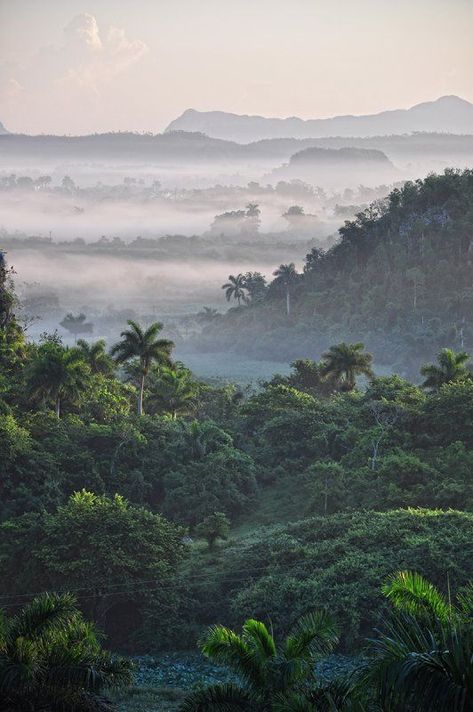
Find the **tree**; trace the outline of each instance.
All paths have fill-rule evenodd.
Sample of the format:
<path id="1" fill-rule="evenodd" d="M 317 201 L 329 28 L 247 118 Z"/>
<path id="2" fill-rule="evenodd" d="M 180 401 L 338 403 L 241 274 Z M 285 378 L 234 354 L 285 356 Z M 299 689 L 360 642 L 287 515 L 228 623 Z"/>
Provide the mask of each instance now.
<path id="1" fill-rule="evenodd" d="M 74 192 L 76 190 L 76 186 L 73 180 L 67 175 L 65 176 L 64 176 L 61 182 L 62 188 L 66 191 L 70 193 Z"/>
<path id="2" fill-rule="evenodd" d="M 143 415 L 143 403 L 145 380 L 153 363 L 170 365 L 171 361 L 170 356 L 175 343 L 169 340 L 156 338 L 164 326 L 158 322 L 154 323 L 145 330 L 133 320 L 128 320 L 129 329 L 121 332 L 122 340 L 112 347 L 111 353 L 118 363 L 122 363 L 137 360 L 139 366 L 140 380 L 138 399 L 138 416 Z"/>
<path id="3" fill-rule="evenodd" d="M 159 411 L 170 414 L 173 419 L 176 419 L 179 414 L 186 414 L 191 410 L 199 391 L 198 385 L 194 380 L 190 371 L 181 365 L 177 365 L 173 368 L 164 366 L 160 367 L 155 380 L 150 390 L 150 396 L 152 404 L 157 407 Z"/>
<path id="4" fill-rule="evenodd" d="M 94 343 L 90 343 L 81 339 L 77 341 L 77 347 L 83 359 L 90 367 L 92 373 L 97 374 L 101 374 L 106 376 L 110 376 L 113 374 L 114 366 L 113 360 L 106 351 L 106 344 L 104 340 L 99 340 Z"/>
<path id="5" fill-rule="evenodd" d="M 377 426 L 371 442 L 372 448 L 371 468 L 373 471 L 376 469 L 380 446 L 382 441 L 387 433 L 396 423 L 400 417 L 402 412 L 399 406 L 385 401 L 373 400 L 369 403 L 369 407 L 372 413 Z"/>
<path id="6" fill-rule="evenodd" d="M 456 603 L 444 597 L 435 586 L 418 574 L 404 571 L 395 575 L 383 587 L 383 592 L 393 606 L 392 614 L 385 625 L 385 630 L 378 633 L 377 638 L 370 641 L 372 657 L 369 668 L 361 680 L 361 685 L 373 684 L 383 709 L 402 710 L 414 710 L 418 712 L 471 712 L 473 708 L 473 628 L 471 623 L 473 611 L 473 585 L 471 584 L 458 594 Z"/>
<path id="7" fill-rule="evenodd" d="M 372 358 L 371 354 L 364 352 L 364 343 L 347 344 L 343 342 L 330 347 L 329 351 L 323 354 L 323 362 L 322 371 L 325 377 L 330 377 L 336 379 L 340 386 L 341 390 L 350 391 L 354 389 L 356 384 L 356 377 L 363 374 L 369 378 L 373 378 L 373 372 L 371 368 Z"/>
<path id="8" fill-rule="evenodd" d="M 262 301 L 267 290 L 266 278 L 259 272 L 248 272 L 244 274 L 244 287 L 247 291 L 252 302 Z"/>
<path id="9" fill-rule="evenodd" d="M 68 313 L 59 324 L 74 336 L 76 342 L 78 334 L 89 334 L 93 332 L 93 324 L 86 322 L 87 317 L 83 312 L 75 316 L 71 313 Z"/>
<path id="10" fill-rule="evenodd" d="M 294 263 L 282 264 L 272 274 L 277 278 L 273 281 L 277 284 L 280 284 L 284 287 L 286 295 L 286 311 L 288 318 L 290 315 L 291 307 L 290 298 L 292 286 L 295 284 L 298 278 L 298 274 Z"/>
<path id="11" fill-rule="evenodd" d="M 438 356 L 438 365 L 432 364 L 427 364 L 421 367 L 421 374 L 426 377 L 422 385 L 424 388 L 434 392 L 439 390 L 442 385 L 449 383 L 453 381 L 464 380 L 470 377 L 471 373 L 467 365 L 470 360 L 470 355 L 464 351 L 458 352 L 448 348 L 443 348 Z"/>
<path id="12" fill-rule="evenodd" d="M 423 271 L 416 267 L 414 267 L 407 270 L 406 275 L 408 279 L 413 285 L 413 309 L 416 310 L 417 306 L 417 302 L 420 289 L 423 287 L 425 280 L 425 275 Z"/>
<path id="13" fill-rule="evenodd" d="M 223 285 L 222 284 L 222 289 L 226 289 L 225 295 L 228 302 L 233 298 L 233 299 L 237 300 L 239 307 L 242 300 L 246 302 L 247 300 L 245 278 L 243 274 L 239 273 L 237 276 L 229 275 L 228 279 L 229 281 Z"/>
<path id="14" fill-rule="evenodd" d="M 67 589 L 77 591 L 82 608 L 101 626 L 108 629 L 112 628 L 114 606 L 118 607 L 117 619 L 120 620 L 121 606 L 142 601 L 149 589 L 159 594 L 157 586 L 169 590 L 171 577 L 183 555 L 182 530 L 161 516 L 143 508 L 131 505 L 119 494 L 111 497 L 82 490 L 71 495 L 67 502 L 51 513 L 45 511 L 33 517 L 28 514 L 5 522 L 1 532 L 1 550 L 4 573 L 10 577 L 18 566 L 25 572 L 19 587 L 9 587 L 18 594 L 26 593 L 33 588 L 47 590 Z"/>
<path id="15" fill-rule="evenodd" d="M 215 512 L 208 516 L 197 526 L 196 531 L 198 535 L 207 541 L 210 550 L 214 548 L 215 543 L 218 538 L 225 540 L 227 539 L 230 529 L 230 521 L 224 513 L 220 512 Z"/>
<path id="16" fill-rule="evenodd" d="M 307 472 L 310 478 L 309 489 L 311 497 L 311 502 L 309 503 L 310 511 L 322 512 L 325 516 L 330 511 L 336 511 L 337 508 L 344 499 L 347 487 L 347 478 L 346 473 L 343 467 L 340 463 L 332 461 L 321 461 L 311 465 Z"/>
<path id="17" fill-rule="evenodd" d="M 257 232 L 259 229 L 261 221 L 260 219 L 261 211 L 258 204 L 249 202 L 246 206 L 246 210 L 245 217 L 243 224 L 243 232 Z"/>
<path id="18" fill-rule="evenodd" d="M 84 620 L 73 597 L 68 594 L 57 595 L 45 593 L 36 598 L 13 617 L 1 616 L 0 637 L 0 684 L 1 694 L 0 709 L 10 712 L 43 712 L 47 710 L 68 710 L 72 712 L 111 712 L 114 708 L 102 694 L 105 689 L 131 683 L 131 662 L 113 655 L 101 649 L 94 626 Z"/>
<path id="19" fill-rule="evenodd" d="M 77 350 L 63 347 L 62 345 L 52 341 L 47 341 L 38 348 L 36 355 L 28 369 L 27 376 L 27 390 L 31 396 L 45 403 L 53 401 L 57 418 L 61 417 L 61 410 L 64 399 L 74 401 L 87 386 L 90 370 Z"/>
<path id="20" fill-rule="evenodd" d="M 0 329 L 4 330 L 13 318 L 13 309 L 15 302 L 15 298 L 13 290 L 12 278 L 12 271 L 7 266 L 5 257 L 5 253 L 0 250 Z"/>
<path id="21" fill-rule="evenodd" d="M 273 636 L 262 622 L 252 619 L 245 621 L 240 635 L 221 625 L 212 626 L 199 644 L 203 654 L 213 662 L 227 667 L 237 676 L 238 682 L 221 685 L 214 685 L 190 694 L 182 706 L 182 712 L 206 712 L 222 710 L 240 710 L 244 712 L 280 712 L 287 710 L 315 712 L 315 708 L 309 700 L 309 691 L 307 685 L 310 681 L 314 682 L 314 665 L 317 654 L 328 654 L 338 642 L 338 629 L 330 616 L 324 611 L 307 614 L 298 621 L 279 649 Z"/>

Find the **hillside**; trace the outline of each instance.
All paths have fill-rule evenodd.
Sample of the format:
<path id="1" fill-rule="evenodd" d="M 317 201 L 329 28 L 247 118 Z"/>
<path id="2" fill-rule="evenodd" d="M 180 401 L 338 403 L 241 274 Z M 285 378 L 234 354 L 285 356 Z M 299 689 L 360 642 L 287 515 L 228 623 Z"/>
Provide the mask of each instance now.
<path id="1" fill-rule="evenodd" d="M 441 132 L 468 134 L 473 133 L 473 105 L 467 101 L 456 96 L 444 96 L 434 101 L 418 104 L 408 109 L 400 109 L 362 116 L 337 116 L 332 118 L 303 120 L 297 117 L 284 118 L 269 118 L 258 116 L 238 115 L 220 111 L 200 112 L 190 108 L 169 124 L 166 131 L 182 130 L 187 131 L 200 131 L 214 137 L 245 143 L 262 139 L 290 137 L 296 138 L 342 136 L 361 137 L 388 134 L 402 134 L 418 131 Z"/>
<path id="2" fill-rule="evenodd" d="M 17 160 L 28 164 L 35 159 L 50 161 L 75 160 L 117 160 L 131 163 L 154 162 L 175 164 L 213 162 L 217 163 L 258 161 L 273 166 L 289 160 L 293 155 L 308 148 L 333 149 L 352 148 L 382 151 L 394 162 L 422 161 L 426 162 L 441 162 L 466 167 L 473 159 L 473 136 L 436 133 L 419 133 L 411 135 L 376 136 L 365 138 L 355 136 L 322 138 L 273 138 L 242 144 L 227 140 L 215 139 L 198 132 L 178 131 L 155 135 L 128 133 L 99 134 L 87 136 L 34 136 L 4 133 L 0 133 L 0 164 L 12 166 Z"/>
<path id="3" fill-rule="evenodd" d="M 395 189 L 385 201 L 375 203 L 339 229 L 338 243 L 324 255 L 315 249 L 307 256 L 303 271 L 290 282 L 291 312 L 289 318 L 286 312 L 286 286 L 276 279 L 266 289 L 264 297 L 228 311 L 223 321 L 207 327 L 200 340 L 200 348 L 248 352 L 253 355 L 284 361 L 304 356 L 314 358 L 335 341 L 364 341 L 381 366 L 415 376 L 422 361 L 432 359 L 441 347 L 473 348 L 473 325 L 470 316 L 473 305 L 473 244 L 471 234 L 473 222 L 473 171 L 447 171 L 441 175 L 432 175 L 422 181 L 407 182 L 401 190 Z"/>
<path id="4" fill-rule="evenodd" d="M 298 152 L 291 156 L 290 161 L 290 165 L 304 165 L 323 164 L 328 165 L 348 163 L 363 164 L 363 163 L 376 164 L 389 164 L 388 157 L 381 151 L 372 149 L 350 148 L 331 149 L 327 148 L 312 147 Z"/>

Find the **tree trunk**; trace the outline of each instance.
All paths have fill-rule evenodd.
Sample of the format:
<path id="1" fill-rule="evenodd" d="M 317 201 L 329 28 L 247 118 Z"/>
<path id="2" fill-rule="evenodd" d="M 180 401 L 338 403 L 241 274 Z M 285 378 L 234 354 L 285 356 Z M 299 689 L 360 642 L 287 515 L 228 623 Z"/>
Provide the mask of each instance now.
<path id="1" fill-rule="evenodd" d="M 145 374 L 142 374 L 140 388 L 138 399 L 138 416 L 144 415 L 143 414 L 143 404 L 144 390 L 145 378 Z"/>
<path id="2" fill-rule="evenodd" d="M 287 289 L 286 294 L 286 305 L 287 315 L 289 318 L 290 314 L 290 293 L 289 289 Z"/>
<path id="3" fill-rule="evenodd" d="M 59 395 L 56 399 L 55 411 L 57 418 L 60 418 L 61 410 L 61 401 Z"/>

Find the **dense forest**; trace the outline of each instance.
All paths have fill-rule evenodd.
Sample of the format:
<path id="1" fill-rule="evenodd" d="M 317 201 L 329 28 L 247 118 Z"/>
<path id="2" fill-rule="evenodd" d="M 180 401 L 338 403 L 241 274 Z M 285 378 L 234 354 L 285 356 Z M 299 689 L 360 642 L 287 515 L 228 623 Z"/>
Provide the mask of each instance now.
<path id="1" fill-rule="evenodd" d="M 433 358 L 440 349 L 446 347 L 460 350 L 473 347 L 472 323 L 469 317 L 473 304 L 473 251 L 471 232 L 473 221 L 473 171 L 446 170 L 443 174 L 430 176 L 394 189 L 386 199 L 376 201 L 339 229 L 339 241 L 325 253 L 316 246 L 307 256 L 302 274 L 291 264 L 282 265 L 271 284 L 262 283 L 255 294 L 251 283 L 245 286 L 238 306 L 208 326 L 200 340 L 201 348 L 236 351 L 283 360 L 319 357 L 333 342 L 362 340 L 375 357 L 378 366 L 415 380 L 422 362 Z"/>
<path id="2" fill-rule="evenodd" d="M 325 254 L 312 250 L 301 276 L 292 265 L 281 265 L 269 287 L 255 274 L 233 276 L 225 286 L 227 297 L 241 304 L 223 316 L 212 315 L 203 337 L 244 344 L 246 349 L 271 349 L 295 359 L 289 376 L 275 376 L 251 392 L 201 382 L 173 356 L 173 342 L 163 337 L 160 322 L 146 327 L 130 320 L 109 350 L 102 341 L 64 345 L 57 333 L 44 333 L 38 342 L 29 341 L 17 318 L 12 270 L 0 252 L 0 603 L 5 612 L 0 633 L 0 710 L 111 710 L 112 687 L 127 685 L 133 673 L 128 659 L 102 650 L 101 631 L 109 648 L 127 655 L 196 648 L 227 673 L 220 684 L 185 691 L 182 710 L 360 711 L 471 711 L 473 695 L 472 564 L 473 498 L 473 382 L 467 350 L 473 338 L 469 321 L 473 171 L 450 172 L 406 185 L 341 228 L 339 243 Z M 353 672 L 327 680 L 316 675 L 316 663 L 333 651 L 357 656 Z M 376 376 L 378 363 L 412 374 L 412 382 L 398 375 Z M 439 357 L 422 364 L 423 355 L 437 352 Z"/>

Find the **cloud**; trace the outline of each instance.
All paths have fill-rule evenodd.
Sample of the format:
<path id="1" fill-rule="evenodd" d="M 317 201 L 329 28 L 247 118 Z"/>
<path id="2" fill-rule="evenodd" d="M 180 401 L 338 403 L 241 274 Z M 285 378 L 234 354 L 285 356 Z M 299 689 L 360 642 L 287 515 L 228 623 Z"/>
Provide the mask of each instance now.
<path id="1" fill-rule="evenodd" d="M 82 42 L 89 47 L 100 50 L 102 47 L 98 25 L 95 17 L 87 13 L 82 13 L 73 18 L 64 29 L 64 33 L 70 42 Z"/>
<path id="2" fill-rule="evenodd" d="M 0 100 L 2 111 L 7 111 L 5 119 L 11 123 L 33 113 L 37 118 L 42 130 L 55 130 L 53 112 L 67 119 L 71 130 L 81 130 L 73 120 L 78 107 L 86 107 L 88 111 L 101 110 L 100 104 L 104 91 L 121 91 L 121 81 L 132 66 L 138 62 L 149 49 L 141 40 L 128 38 L 124 29 L 113 26 L 101 30 L 94 15 L 83 13 L 74 17 L 64 28 L 62 45 L 44 47 L 21 65 L 0 65 Z"/>

